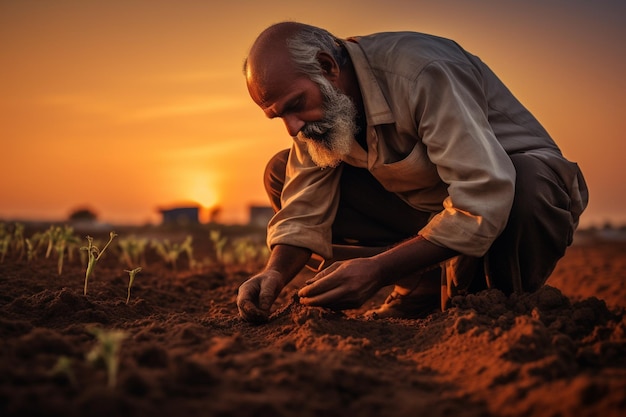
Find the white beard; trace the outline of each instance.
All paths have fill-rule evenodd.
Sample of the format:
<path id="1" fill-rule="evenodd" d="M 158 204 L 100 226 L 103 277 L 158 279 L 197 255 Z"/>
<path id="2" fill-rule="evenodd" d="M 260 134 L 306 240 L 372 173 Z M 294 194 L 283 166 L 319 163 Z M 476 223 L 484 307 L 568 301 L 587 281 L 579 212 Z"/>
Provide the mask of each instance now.
<path id="1" fill-rule="evenodd" d="M 324 118 L 318 122 L 307 123 L 296 136 L 305 143 L 309 154 L 315 164 L 322 168 L 331 167 L 336 167 L 350 151 L 358 129 L 356 125 L 356 107 L 349 97 L 337 89 L 327 80 L 323 76 L 313 80 L 320 86 L 324 102 Z"/>
<path id="2" fill-rule="evenodd" d="M 351 140 L 345 140 L 346 136 L 341 137 L 340 140 L 335 140 L 330 148 L 323 144 L 312 139 L 299 135 L 300 139 L 305 142 L 309 154 L 314 163 L 321 168 L 336 167 L 350 151 L 351 145 Z"/>

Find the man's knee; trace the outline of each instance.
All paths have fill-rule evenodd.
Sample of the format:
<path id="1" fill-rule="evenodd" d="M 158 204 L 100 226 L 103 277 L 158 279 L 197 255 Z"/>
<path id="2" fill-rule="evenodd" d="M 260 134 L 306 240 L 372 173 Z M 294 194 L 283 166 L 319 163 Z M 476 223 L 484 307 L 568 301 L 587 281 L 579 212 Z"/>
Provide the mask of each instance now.
<path id="1" fill-rule="evenodd" d="M 553 226 L 561 225 L 566 228 L 571 224 L 569 212 L 571 202 L 564 183 L 554 171 L 543 162 L 531 156 L 523 155 L 513 155 L 511 159 L 515 166 L 517 175 L 514 199 L 509 222 L 517 222 L 522 226 L 528 226 L 538 223 L 558 223 Z M 566 218 L 564 223 L 562 216 Z"/>
<path id="2" fill-rule="evenodd" d="M 575 225 L 570 210 L 570 197 L 559 175 L 543 162 L 529 155 L 515 155 L 511 157 L 517 171 L 516 186 L 514 201 L 506 228 L 494 243 L 488 254 L 490 285 L 508 292 L 525 290 L 533 291 L 539 288 L 547 279 L 557 262 L 564 254 L 567 247 L 571 242 Z"/>

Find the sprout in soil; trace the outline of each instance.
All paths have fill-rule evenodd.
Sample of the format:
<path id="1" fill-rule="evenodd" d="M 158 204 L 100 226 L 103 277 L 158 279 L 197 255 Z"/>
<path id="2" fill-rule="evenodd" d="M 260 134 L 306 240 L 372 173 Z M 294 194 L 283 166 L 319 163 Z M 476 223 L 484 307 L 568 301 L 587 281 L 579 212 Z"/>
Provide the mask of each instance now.
<path id="1" fill-rule="evenodd" d="M 48 231 L 44 232 L 37 232 L 33 234 L 30 238 L 30 252 L 31 259 L 37 258 L 41 249 L 47 245 Z"/>
<path id="2" fill-rule="evenodd" d="M 193 239 L 191 235 L 188 235 L 185 240 L 182 244 L 181 247 L 182 251 L 186 253 L 189 263 L 189 265 L 190 269 L 194 269 L 196 266 L 196 262 L 193 255 Z"/>
<path id="3" fill-rule="evenodd" d="M 210 234 L 210 240 L 212 241 L 217 261 L 223 264 L 225 263 L 224 249 L 228 241 L 227 237 L 222 237 L 219 230 L 211 230 L 209 236 Z"/>
<path id="4" fill-rule="evenodd" d="M 72 359 L 66 356 L 60 356 L 55 365 L 50 371 L 50 376 L 58 376 L 64 378 L 68 380 L 72 386 L 76 386 L 77 384 L 75 375 L 72 368 Z"/>
<path id="5" fill-rule="evenodd" d="M 24 230 L 24 225 L 20 223 L 15 223 L 13 233 L 6 227 L 5 223 L 0 223 L 0 262 L 3 262 L 7 254 L 11 251 L 17 255 L 19 261 L 25 253 Z"/>
<path id="6" fill-rule="evenodd" d="M 130 297 L 131 293 L 131 288 L 133 284 L 136 274 L 142 270 L 141 266 L 131 270 L 124 270 L 129 273 L 129 281 L 127 293 L 126 304 L 130 303 L 129 302 Z"/>
<path id="7" fill-rule="evenodd" d="M 103 363 L 107 370 L 108 384 L 109 388 L 115 388 L 117 381 L 117 376 L 119 364 L 119 355 L 121 343 L 126 337 L 126 333 L 120 330 L 112 330 L 108 331 L 100 328 L 94 328 L 89 331 L 96 336 L 98 342 L 87 355 L 87 360 L 92 363 Z"/>
<path id="8" fill-rule="evenodd" d="M 14 229 L 12 242 L 14 246 L 13 249 L 18 256 L 18 260 L 21 260 L 25 252 L 26 246 L 25 248 L 24 232 L 25 226 L 20 223 L 15 223 L 15 227 Z"/>
<path id="9" fill-rule="evenodd" d="M 121 237 L 118 241 L 118 245 L 121 250 L 121 255 L 122 259 L 130 269 L 132 265 L 145 264 L 145 250 L 148 243 L 148 239 L 131 236 L 123 239 Z"/>
<path id="10" fill-rule="evenodd" d="M 88 262 L 86 270 L 84 285 L 84 295 L 87 295 L 88 281 L 92 274 L 96 264 L 102 256 L 107 248 L 111 243 L 116 236 L 118 235 L 111 231 L 109 240 L 104 247 L 100 250 L 95 246 L 93 244 L 93 239 L 90 235 L 86 237 L 88 241 L 88 246 L 80 249 L 86 250 L 88 254 Z"/>
<path id="11" fill-rule="evenodd" d="M 58 255 L 58 274 L 61 275 L 63 266 L 65 252 L 68 251 L 71 257 L 71 252 L 72 246 L 79 242 L 76 236 L 74 235 L 72 227 L 66 225 L 63 229 L 59 228 L 54 244 L 54 248 Z"/>
<path id="12" fill-rule="evenodd" d="M 192 243 L 192 236 L 188 235 L 183 243 L 170 242 L 167 238 L 161 241 L 153 240 L 152 246 L 158 254 L 165 262 L 170 264 L 173 270 L 176 271 L 177 267 L 177 261 L 181 253 L 185 252 L 189 258 L 190 265 L 194 265 Z"/>
<path id="13" fill-rule="evenodd" d="M 49 258 L 55 245 L 55 243 L 58 239 L 58 238 L 61 233 L 61 227 L 51 226 L 44 232 L 42 239 L 47 239 L 47 247 L 45 255 L 45 258 Z"/>
<path id="14" fill-rule="evenodd" d="M 27 238 L 26 237 L 25 242 L 27 249 L 27 260 L 29 263 L 33 261 L 35 257 L 36 254 L 35 247 L 32 242 L 31 239 Z"/>
<path id="15" fill-rule="evenodd" d="M 264 263 L 268 255 L 267 247 L 257 242 L 250 238 L 240 238 L 233 241 L 233 256 L 236 263 L 240 265 L 246 265 L 248 266 L 254 263 Z"/>
<path id="16" fill-rule="evenodd" d="M 11 242 L 11 235 L 9 234 L 5 234 L 1 236 L 0 237 L 0 262 L 4 262 L 5 257 L 8 252 L 9 246 Z"/>
<path id="17" fill-rule="evenodd" d="M 66 225 L 64 227 L 52 225 L 38 238 L 42 242 L 47 241 L 47 247 L 45 257 L 49 258 L 53 250 L 57 253 L 58 257 L 57 265 L 58 267 L 58 274 L 61 275 L 66 251 L 71 251 L 72 245 L 76 245 L 79 241 L 73 233 L 73 227 Z M 36 249 L 33 249 L 31 244 L 31 256 L 34 255 Z"/>

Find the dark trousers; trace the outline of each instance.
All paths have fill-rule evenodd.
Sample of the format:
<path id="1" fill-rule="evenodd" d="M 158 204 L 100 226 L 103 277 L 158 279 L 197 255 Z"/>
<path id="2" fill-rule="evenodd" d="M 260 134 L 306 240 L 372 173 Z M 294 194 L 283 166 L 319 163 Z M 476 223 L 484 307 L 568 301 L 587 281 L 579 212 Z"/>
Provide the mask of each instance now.
<path id="1" fill-rule="evenodd" d="M 565 181 L 558 173 L 536 157 L 524 153 L 510 156 L 517 173 L 513 206 L 505 229 L 492 245 L 486 255 L 480 258 L 460 255 L 444 263 L 439 272 L 443 289 L 442 307 L 451 296 L 488 288 L 497 288 L 507 293 L 537 290 L 543 285 L 572 241 L 579 214 L 570 210 L 571 202 Z M 389 246 L 415 236 L 428 221 L 432 213 L 420 211 L 410 206 L 393 193 L 387 191 L 367 170 L 344 164 L 340 185 L 341 190 L 339 207 L 332 231 L 334 245 Z M 280 196 L 285 178 L 285 169 L 289 151 L 285 149 L 273 157 L 266 168 L 264 182 L 272 206 L 276 211 L 281 208 Z M 584 180 L 575 164 L 567 162 L 577 174 L 584 187 Z"/>

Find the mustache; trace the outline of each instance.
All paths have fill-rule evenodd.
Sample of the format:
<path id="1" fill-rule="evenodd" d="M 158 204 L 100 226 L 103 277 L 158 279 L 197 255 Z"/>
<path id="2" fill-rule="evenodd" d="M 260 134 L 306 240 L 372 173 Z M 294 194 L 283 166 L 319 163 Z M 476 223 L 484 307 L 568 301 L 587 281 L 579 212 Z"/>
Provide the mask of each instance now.
<path id="1" fill-rule="evenodd" d="M 300 132 L 303 136 L 319 142 L 323 142 L 325 143 L 329 142 L 328 134 L 331 130 L 333 125 L 329 122 L 324 120 L 317 122 L 312 122 L 306 123 L 303 127 Z"/>

